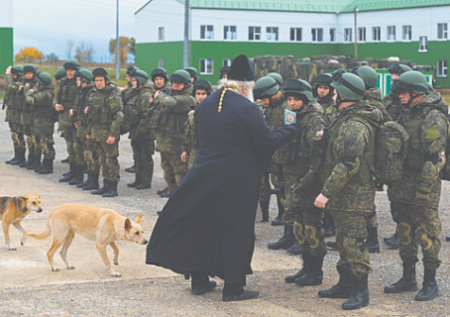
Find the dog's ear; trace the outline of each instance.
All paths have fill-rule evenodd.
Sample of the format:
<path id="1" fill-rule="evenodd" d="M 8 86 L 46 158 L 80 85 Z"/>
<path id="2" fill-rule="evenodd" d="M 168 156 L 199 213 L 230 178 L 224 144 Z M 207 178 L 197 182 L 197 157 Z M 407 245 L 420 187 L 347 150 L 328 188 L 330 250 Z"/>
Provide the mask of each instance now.
<path id="1" fill-rule="evenodd" d="M 43 195 L 38 195 L 36 196 L 40 199 L 42 196 Z"/>
<path id="2" fill-rule="evenodd" d="M 126 231 L 130 230 L 132 226 L 131 223 L 130 219 L 128 217 L 125 221 L 125 223 L 124 227 Z"/>
<path id="3" fill-rule="evenodd" d="M 27 211 L 26 202 L 28 198 L 21 196 L 17 197 L 14 197 L 14 202 L 18 211 L 25 212 Z"/>
<path id="4" fill-rule="evenodd" d="M 142 215 L 140 215 L 136 218 L 135 223 L 139 223 L 138 224 L 140 223 L 142 219 Z"/>

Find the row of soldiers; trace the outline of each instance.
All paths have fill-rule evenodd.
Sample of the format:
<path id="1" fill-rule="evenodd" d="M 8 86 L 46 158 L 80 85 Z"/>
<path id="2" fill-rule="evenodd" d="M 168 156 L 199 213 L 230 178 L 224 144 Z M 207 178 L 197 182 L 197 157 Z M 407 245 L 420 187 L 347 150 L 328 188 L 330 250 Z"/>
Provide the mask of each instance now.
<path id="1" fill-rule="evenodd" d="M 359 66 L 348 72 L 338 69 L 331 75 L 323 74 L 318 76 L 312 86 L 308 82 L 298 79 L 287 79 L 284 83 L 278 74 L 270 74 L 255 81 L 254 96 L 263 106 L 268 125 L 273 130 L 293 120 L 299 128 L 298 135 L 286 145 L 276 151 L 262 178 L 260 204 L 264 221 L 268 221 L 268 208 L 271 191 L 269 176 L 274 187 L 283 189 L 277 195 L 279 214 L 272 224 L 278 224 L 281 217 L 285 228 L 283 238 L 267 246 L 271 249 L 289 248 L 295 239 L 303 261 L 303 268 L 293 275 L 286 276 L 285 282 L 305 286 L 320 285 L 323 279 L 322 266 L 327 250 L 323 229 L 325 214 L 330 214 L 336 226 L 336 243 L 340 258 L 336 266 L 340 277 L 338 283 L 329 289 L 319 291 L 319 297 L 344 298 L 343 309 L 357 309 L 369 304 L 368 274 L 372 271 L 369 252 L 379 252 L 375 203 L 375 191 L 383 188 L 374 175 L 377 130 L 385 123 L 394 121 L 402 126 L 409 136 L 407 143 L 403 170 L 399 179 L 387 184 L 392 216 L 397 225 L 396 233 L 387 239 L 394 247 L 398 247 L 403 266 L 403 275 L 400 280 L 384 288 L 385 293 L 399 293 L 417 290 L 415 266 L 418 261 L 418 246 L 422 246 L 424 269 L 423 284 L 415 299 L 421 301 L 431 300 L 439 294 L 435 276 L 441 262 L 439 258 L 441 224 L 438 213 L 438 207 L 441 185 L 440 172 L 445 162 L 448 122 L 448 107 L 441 95 L 433 90 L 422 73 L 410 69 L 407 65 L 394 64 L 388 69 L 392 75 L 392 90 L 383 100 L 377 85 L 377 73 L 370 66 Z"/>

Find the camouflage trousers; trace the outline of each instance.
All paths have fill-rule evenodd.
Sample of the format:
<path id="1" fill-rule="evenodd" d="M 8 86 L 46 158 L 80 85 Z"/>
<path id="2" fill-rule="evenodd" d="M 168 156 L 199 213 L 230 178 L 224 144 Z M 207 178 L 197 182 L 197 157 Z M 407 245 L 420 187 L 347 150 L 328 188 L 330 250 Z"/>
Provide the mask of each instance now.
<path id="1" fill-rule="evenodd" d="M 338 247 L 340 259 L 337 264 L 338 268 L 340 266 L 349 267 L 352 275 L 360 279 L 369 274 L 372 270 L 370 264 L 370 256 L 365 241 L 368 237 L 367 224 L 368 213 L 342 210 L 330 209 L 336 228 L 336 240 Z"/>
<path id="2" fill-rule="evenodd" d="M 94 141 L 90 139 L 86 139 L 84 149 L 85 147 L 84 155 L 84 159 L 87 165 L 88 170 L 91 172 L 98 173 L 100 169 L 100 164 L 98 156 L 98 154 L 95 147 L 96 145 L 95 141 Z"/>
<path id="3" fill-rule="evenodd" d="M 151 185 L 153 174 L 154 166 L 154 162 L 152 156 L 154 153 L 154 140 L 150 139 L 132 139 L 131 144 L 133 151 L 136 166 L 136 170 L 135 172 L 137 183 L 143 183 L 141 184 Z"/>
<path id="4" fill-rule="evenodd" d="M 20 125 L 18 124 L 9 122 L 9 125 L 11 133 L 11 138 L 13 143 L 14 149 L 21 149 L 25 150 L 26 148 L 26 143 L 24 138 L 23 133 L 20 132 Z"/>
<path id="5" fill-rule="evenodd" d="M 60 126 L 60 129 L 63 134 L 66 144 L 66 149 L 69 156 L 69 162 L 72 163 L 76 163 L 76 154 L 75 149 L 76 135 L 76 129 L 72 126 Z"/>
<path id="6" fill-rule="evenodd" d="M 74 158 L 73 162 L 78 165 L 83 165 L 84 167 L 85 162 L 84 153 L 86 150 L 86 144 L 85 139 L 84 139 L 80 137 L 75 137 L 73 141 Z"/>
<path id="7" fill-rule="evenodd" d="M 180 156 L 181 158 L 181 153 L 176 153 L 160 152 L 161 156 L 161 167 L 164 172 L 164 178 L 166 182 L 168 187 L 169 193 L 173 193 L 178 185 L 179 185 L 182 179 L 188 171 L 187 163 L 182 162 Z"/>
<path id="8" fill-rule="evenodd" d="M 268 169 L 262 172 L 259 200 L 262 201 L 270 201 L 271 193 L 271 184 L 276 188 L 280 188 L 279 173 L 277 164 L 271 164 Z M 281 188 L 283 191 L 284 189 Z"/>
<path id="9" fill-rule="evenodd" d="M 112 144 L 107 144 L 106 141 L 95 141 L 95 147 L 100 163 L 102 171 L 103 179 L 112 182 L 118 182 L 120 178 L 120 166 L 118 162 L 119 150 L 118 143 L 118 139 L 116 139 L 116 142 Z"/>
<path id="10" fill-rule="evenodd" d="M 54 144 L 53 136 L 54 128 L 54 121 L 48 120 L 36 119 L 34 127 L 34 137 L 36 145 L 36 155 L 40 158 L 42 153 L 44 159 L 49 160 L 55 160 L 55 151 L 53 146 Z"/>
<path id="11" fill-rule="evenodd" d="M 324 212 L 322 209 L 315 207 L 297 207 L 293 209 L 294 219 L 293 231 L 297 240 L 304 250 L 309 252 L 312 256 L 323 257 L 327 254 L 327 248 L 324 240 L 323 223 Z"/>
<path id="12" fill-rule="evenodd" d="M 283 215 L 283 220 L 287 225 L 294 226 L 295 218 L 295 214 L 294 209 L 297 207 L 301 207 L 301 202 L 299 201 L 297 196 L 293 194 L 291 186 L 298 180 L 298 176 L 294 175 L 284 174 L 284 192 L 285 198 L 283 204 L 285 207 L 285 211 Z"/>
<path id="13" fill-rule="evenodd" d="M 28 149 L 29 153 L 34 154 L 36 151 L 36 142 L 33 133 L 33 125 L 23 125 L 21 124 L 19 129 L 20 133 L 21 133 L 26 136 L 26 145 Z"/>
<path id="14" fill-rule="evenodd" d="M 368 215 L 367 226 L 368 229 L 373 228 L 378 228 L 377 214 L 376 211 L 374 211 Z"/>
<path id="15" fill-rule="evenodd" d="M 403 262 L 412 261 L 417 263 L 418 247 L 420 245 L 422 249 L 424 267 L 431 269 L 437 269 L 440 265 L 439 254 L 442 242 L 438 239 L 441 232 L 441 223 L 438 212 L 437 206 L 425 205 L 416 206 L 410 203 L 396 202 L 398 209 L 398 230 L 400 242 L 399 253 Z"/>

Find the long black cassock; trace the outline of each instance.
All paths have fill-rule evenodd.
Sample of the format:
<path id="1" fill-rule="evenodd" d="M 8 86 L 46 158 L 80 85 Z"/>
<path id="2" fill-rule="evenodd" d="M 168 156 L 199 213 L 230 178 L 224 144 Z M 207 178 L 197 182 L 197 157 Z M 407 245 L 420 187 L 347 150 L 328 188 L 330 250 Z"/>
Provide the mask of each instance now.
<path id="1" fill-rule="evenodd" d="M 188 274 L 192 272 L 206 272 L 213 276 L 218 276 L 232 283 L 242 282 L 245 275 L 253 273 L 250 265 L 254 247 L 254 228 L 261 178 L 261 171 L 264 161 L 268 160 L 276 148 L 289 141 L 297 130 L 296 126 L 284 126 L 272 132 L 267 125 L 261 110 L 254 104 L 240 95 L 231 91 L 225 93 L 221 110 L 218 111 L 222 88 L 211 95 L 198 106 L 195 112 L 195 121 L 200 148 L 194 164 L 166 204 L 154 228 L 147 250 L 146 263 L 161 266 L 181 274 Z"/>

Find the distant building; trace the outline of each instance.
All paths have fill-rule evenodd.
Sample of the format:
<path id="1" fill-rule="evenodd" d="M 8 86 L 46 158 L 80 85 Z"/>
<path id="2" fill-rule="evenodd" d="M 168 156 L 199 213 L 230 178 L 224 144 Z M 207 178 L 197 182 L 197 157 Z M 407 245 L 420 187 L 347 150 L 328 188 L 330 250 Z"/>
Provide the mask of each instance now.
<path id="1" fill-rule="evenodd" d="M 1 6 L 0 15 L 0 74 L 4 74 L 7 67 L 13 64 L 14 59 L 13 46 L 13 19 L 12 21 L 13 13 L 13 0 L 0 0 L 0 8 Z"/>
<path id="2" fill-rule="evenodd" d="M 450 79 L 447 74 L 447 67 L 450 49 L 449 35 L 450 7 L 450 0 L 342 0 L 338 1 L 322 0 L 279 0 L 190 0 L 190 65 L 197 68 L 202 78 L 217 83 L 220 68 L 224 65 L 230 65 L 232 58 L 243 53 L 251 57 L 266 55 L 292 55 L 300 58 L 321 55 L 355 55 L 355 35 L 357 39 L 358 59 L 385 58 L 396 56 L 402 59 L 408 59 L 417 64 L 434 66 L 436 70 L 436 82 L 438 86 L 450 88 Z M 135 13 L 136 27 L 136 66 L 150 72 L 154 67 L 165 67 L 169 73 L 183 67 L 184 5 L 184 0 L 150 0 Z M 356 31 L 354 8 L 358 8 Z"/>

